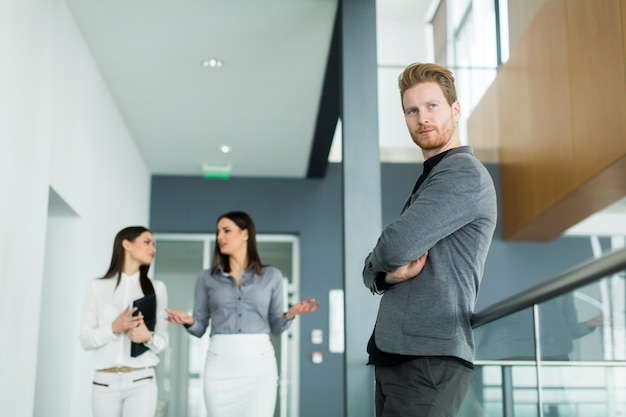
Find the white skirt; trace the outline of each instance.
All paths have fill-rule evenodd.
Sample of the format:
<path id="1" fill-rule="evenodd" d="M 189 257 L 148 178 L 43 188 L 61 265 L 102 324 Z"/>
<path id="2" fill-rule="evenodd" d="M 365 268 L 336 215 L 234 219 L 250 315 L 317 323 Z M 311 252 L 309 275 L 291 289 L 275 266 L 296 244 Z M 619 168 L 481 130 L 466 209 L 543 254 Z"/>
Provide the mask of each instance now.
<path id="1" fill-rule="evenodd" d="M 206 359 L 204 379 L 204 394 L 208 417 L 273 417 L 276 403 L 278 379 L 276 359 L 273 346 L 268 334 L 242 334 L 240 335 L 215 335 L 211 337 Z"/>

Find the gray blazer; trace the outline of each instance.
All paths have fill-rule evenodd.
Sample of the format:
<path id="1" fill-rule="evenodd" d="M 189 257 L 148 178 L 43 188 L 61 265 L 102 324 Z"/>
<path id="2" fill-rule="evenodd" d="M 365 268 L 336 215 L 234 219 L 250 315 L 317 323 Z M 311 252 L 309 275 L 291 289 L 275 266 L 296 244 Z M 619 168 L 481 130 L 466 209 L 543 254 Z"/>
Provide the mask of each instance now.
<path id="1" fill-rule="evenodd" d="M 496 225 L 497 213 L 496 194 L 492 179 L 485 167 L 473 156 L 469 147 L 460 147 L 450 152 L 435 166 L 426 179 L 407 201 L 400 216 L 384 228 L 375 247 L 366 259 L 363 274 L 364 283 L 372 292 L 383 293 L 375 326 L 376 345 L 384 352 L 409 355 L 432 356 L 454 356 L 470 362 L 474 361 L 474 341 L 470 322 L 483 273 L 484 265 Z M 429 250 L 425 266 L 417 277 L 384 289 L 376 288 L 376 276 L 382 272 L 391 272 L 417 258 Z"/>

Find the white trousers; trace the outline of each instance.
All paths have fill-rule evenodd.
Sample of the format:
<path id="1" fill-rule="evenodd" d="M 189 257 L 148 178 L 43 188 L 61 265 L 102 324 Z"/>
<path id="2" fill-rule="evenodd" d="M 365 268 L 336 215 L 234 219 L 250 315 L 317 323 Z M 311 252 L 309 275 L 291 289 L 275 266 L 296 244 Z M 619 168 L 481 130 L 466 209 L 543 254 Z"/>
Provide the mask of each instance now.
<path id="1" fill-rule="evenodd" d="M 215 335 L 211 337 L 206 359 L 204 381 L 204 391 L 208 417 L 273 417 L 276 403 L 278 380 L 277 367 L 274 349 L 268 334 L 243 334 L 241 335 Z"/>
<path id="2" fill-rule="evenodd" d="M 94 417 L 154 417 L 156 411 L 157 395 L 157 383 L 154 369 L 150 368 L 126 373 L 95 372 L 93 383 L 92 398 L 92 411 Z"/>

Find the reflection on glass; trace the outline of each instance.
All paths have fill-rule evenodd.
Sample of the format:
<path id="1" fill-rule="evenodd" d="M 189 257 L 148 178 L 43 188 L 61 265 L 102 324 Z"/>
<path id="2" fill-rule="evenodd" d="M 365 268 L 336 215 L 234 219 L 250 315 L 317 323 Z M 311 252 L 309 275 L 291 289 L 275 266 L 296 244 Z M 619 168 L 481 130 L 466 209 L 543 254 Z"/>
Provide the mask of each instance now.
<path id="1" fill-rule="evenodd" d="M 533 417 L 541 415 L 547 417 L 626 417 L 626 327 L 624 315 L 626 302 L 625 275 L 623 271 L 563 294 L 519 312 L 474 329 L 476 348 L 475 376 L 473 386 L 463 406 L 460 417 L 510 417 Z M 534 338 L 536 325 L 538 338 Z"/>
<path id="2" fill-rule="evenodd" d="M 613 361 L 622 355 L 623 347 L 617 342 L 624 333 L 622 306 L 624 301 L 623 278 L 618 274 L 562 295 L 539 305 L 539 316 L 542 363 L 539 368 L 544 416 L 553 417 L 587 416 L 592 417 L 619 416 L 626 415 L 626 402 L 622 399 L 626 374 L 625 364 Z"/>
<path id="3" fill-rule="evenodd" d="M 539 399 L 537 389 L 537 375 L 535 367 L 528 365 L 515 365 L 517 366 L 504 367 L 502 371 L 506 373 L 510 368 L 511 376 L 511 385 L 510 389 L 512 393 L 514 416 L 535 417 L 539 415 L 538 409 Z"/>
<path id="4" fill-rule="evenodd" d="M 474 333 L 476 348 L 476 359 L 479 360 L 483 359 L 488 360 L 502 359 L 513 360 L 535 360 L 535 345 L 534 330 L 533 311 L 529 308 L 502 318 L 475 329 Z"/>
<path id="5" fill-rule="evenodd" d="M 626 411 L 626 404 L 623 394 L 625 389 L 624 378 L 626 372 L 625 367 L 580 365 L 576 366 L 548 364 L 540 368 L 542 384 L 541 386 L 544 417 L 575 417 L 579 416 L 592 417 L 623 416 Z"/>
<path id="6" fill-rule="evenodd" d="M 540 348 L 541 358 L 544 360 L 558 360 L 569 361 L 574 345 L 574 341 L 591 334 L 597 327 L 602 325 L 603 321 L 603 314 L 598 314 L 585 320 L 579 320 L 577 311 L 574 304 L 574 294 L 570 292 L 561 296 L 543 303 L 539 305 L 538 309 L 539 315 Z M 602 359 L 602 351 L 599 345 L 597 351 L 592 356 L 596 359 Z"/>
<path id="7" fill-rule="evenodd" d="M 503 417 L 503 384 L 501 366 L 480 366 L 475 369 L 473 384 L 458 415 L 464 417 L 480 417 L 484 416 L 497 417 Z"/>
<path id="8" fill-rule="evenodd" d="M 201 343 L 204 339 L 190 338 L 181 326 L 169 325 L 168 330 L 170 337 L 170 345 L 163 355 L 166 359 L 160 363 L 157 375 L 162 375 L 163 380 L 159 380 L 159 399 L 165 404 L 164 417 L 203 417 L 205 408 L 203 402 L 201 375 L 197 371 L 196 362 L 201 362 L 204 357 L 204 353 L 189 352 L 194 349 L 192 342 Z M 168 290 L 168 304 L 191 312 L 193 301 L 193 291 L 198 272 L 202 269 L 205 250 L 205 240 L 168 240 L 164 238 L 157 238 L 157 253 L 154 264 L 154 277 L 166 283 Z"/>

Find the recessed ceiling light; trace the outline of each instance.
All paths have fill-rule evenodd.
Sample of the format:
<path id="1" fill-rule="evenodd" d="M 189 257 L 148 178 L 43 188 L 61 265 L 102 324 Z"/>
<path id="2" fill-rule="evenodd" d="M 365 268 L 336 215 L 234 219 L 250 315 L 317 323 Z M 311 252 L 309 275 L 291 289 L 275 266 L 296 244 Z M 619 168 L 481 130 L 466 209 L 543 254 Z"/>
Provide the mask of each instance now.
<path id="1" fill-rule="evenodd" d="M 219 59 L 215 58 L 210 58 L 202 61 L 202 66 L 206 68 L 218 68 L 223 66 L 223 61 Z"/>
<path id="2" fill-rule="evenodd" d="M 233 147 L 229 145 L 220 145 L 219 148 L 220 151 L 225 154 L 229 153 L 233 151 Z"/>

